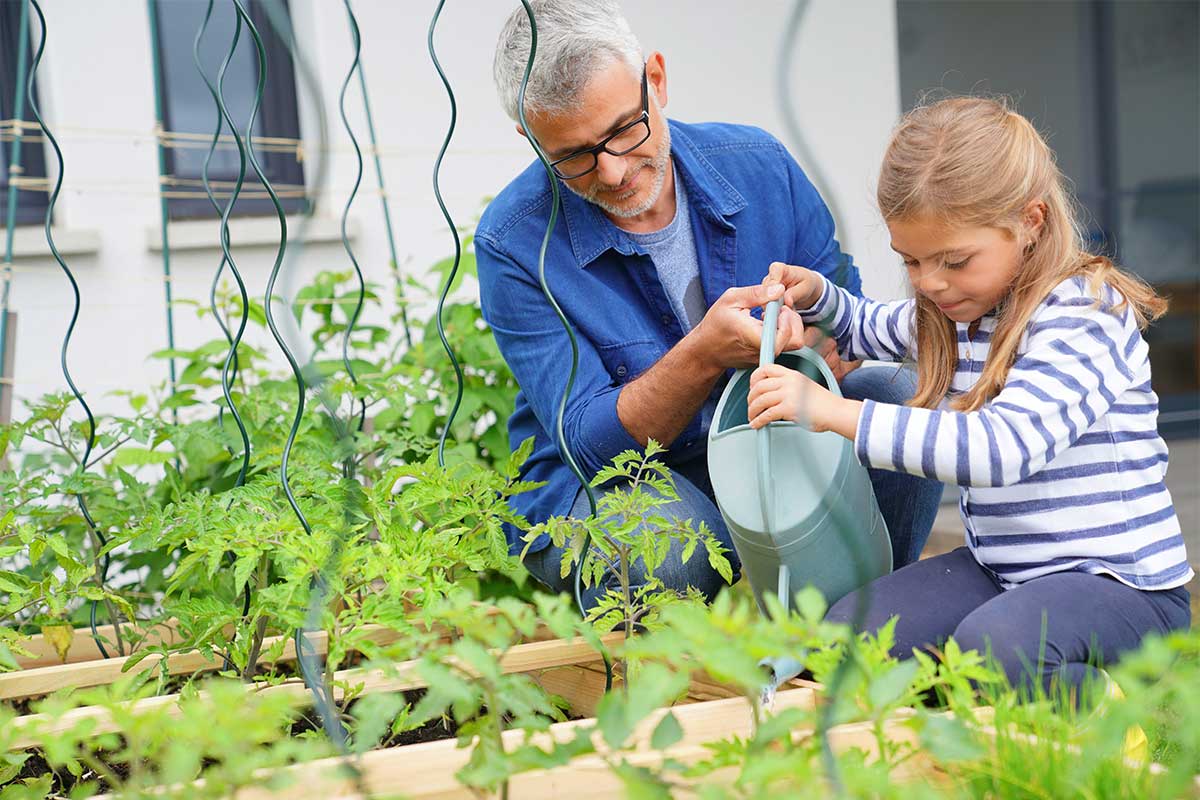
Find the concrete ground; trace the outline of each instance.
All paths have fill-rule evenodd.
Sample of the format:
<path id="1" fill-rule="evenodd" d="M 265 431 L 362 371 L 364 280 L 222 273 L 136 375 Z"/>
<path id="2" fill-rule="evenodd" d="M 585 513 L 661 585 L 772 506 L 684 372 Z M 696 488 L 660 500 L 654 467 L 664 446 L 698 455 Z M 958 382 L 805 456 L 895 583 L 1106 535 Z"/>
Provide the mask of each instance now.
<path id="1" fill-rule="evenodd" d="M 1185 540 L 1190 563 L 1200 573 L 1200 438 L 1168 440 L 1170 459 L 1166 482 L 1173 499 Z M 957 490 L 952 488 L 946 498 L 955 501 L 942 503 L 922 558 L 950 551 L 964 543 L 964 534 L 957 506 Z M 1193 612 L 1193 625 L 1200 624 L 1200 577 L 1189 583 Z"/>

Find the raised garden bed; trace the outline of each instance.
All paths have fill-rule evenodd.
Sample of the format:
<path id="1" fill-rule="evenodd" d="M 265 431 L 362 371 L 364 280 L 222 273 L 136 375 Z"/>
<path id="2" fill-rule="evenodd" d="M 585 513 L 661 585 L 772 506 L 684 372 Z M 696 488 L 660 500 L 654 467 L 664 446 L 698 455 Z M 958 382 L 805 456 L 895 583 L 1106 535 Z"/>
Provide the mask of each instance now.
<path id="1" fill-rule="evenodd" d="M 552 640 L 517 644 L 500 657 L 500 668 L 505 673 L 525 673 L 593 662 L 596 658 L 596 650 L 584 638 L 565 641 Z M 73 730 L 80 722 L 90 721 L 89 734 L 94 735 L 120 731 L 120 726 L 108 708 L 87 706 L 74 709 L 58 717 L 36 714 L 22 715 L 11 722 L 12 731 L 30 731 L 28 736 L 18 735 L 10 744 L 11 750 L 37 746 L 38 737 Z M 389 668 L 354 668 L 335 672 L 333 684 L 336 700 L 340 700 L 346 687 L 354 687 L 359 696 L 383 692 L 401 692 L 426 686 L 417 675 L 418 660 L 399 663 Z M 282 695 L 294 699 L 297 705 L 303 705 L 308 699 L 308 690 L 299 679 L 266 686 L 246 685 L 246 691 L 266 695 Z M 180 702 L 180 694 L 169 694 L 132 701 L 123 708 L 124 712 L 133 715 L 159 709 L 170 709 Z M 621 639 L 620 634 L 611 634 L 605 641 L 613 645 Z"/>
<path id="2" fill-rule="evenodd" d="M 129 674 L 129 657 L 115 656 L 104 658 L 99 651 L 88 629 L 75 630 L 73 644 L 66 663 L 45 663 L 51 659 L 42 652 L 50 646 L 43 638 L 28 649 L 38 651 L 35 657 L 21 660 L 25 669 L 8 673 L 0 673 L 0 700 L 17 700 L 43 695 L 66 688 L 81 688 L 110 684 Z M 182 652 L 152 653 L 144 656 L 136 663 L 135 672 L 155 670 L 168 676 L 189 675 L 222 669 L 222 658 L 195 650 Z M 261 663 L 268 665 L 294 663 L 296 656 L 294 640 L 289 636 L 264 638 L 263 649 L 267 652 L 279 643 L 283 647 L 281 656 Z M 397 640 L 400 635 L 382 625 L 364 626 L 362 633 L 375 644 L 384 645 Z M 150 646 L 170 647 L 174 640 L 171 626 L 159 626 L 153 639 L 147 638 L 134 651 Z M 309 645 L 315 655 L 325 655 L 328 647 L 328 634 L 319 630 L 308 635 Z"/>

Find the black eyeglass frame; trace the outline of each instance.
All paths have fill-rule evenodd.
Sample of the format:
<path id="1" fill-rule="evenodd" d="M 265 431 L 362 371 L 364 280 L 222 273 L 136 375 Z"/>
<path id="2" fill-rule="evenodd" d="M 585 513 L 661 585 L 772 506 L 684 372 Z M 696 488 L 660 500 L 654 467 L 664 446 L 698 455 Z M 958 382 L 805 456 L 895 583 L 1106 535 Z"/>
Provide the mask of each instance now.
<path id="1" fill-rule="evenodd" d="M 648 88 L 646 71 L 644 66 L 641 78 L 641 90 L 642 112 L 638 118 L 619 128 L 595 146 L 579 150 L 569 154 L 550 163 L 550 167 L 559 178 L 566 180 L 573 180 L 584 176 L 595 170 L 598 165 L 598 156 L 601 151 L 616 156 L 626 155 L 641 146 L 650 138 L 651 130 L 648 108 Z M 645 125 L 646 135 L 633 146 L 617 151 L 609 149 L 608 145 L 611 141 L 639 125 Z M 591 155 L 593 164 L 587 169 L 574 174 L 565 174 L 559 169 L 558 165 L 586 154 Z"/>

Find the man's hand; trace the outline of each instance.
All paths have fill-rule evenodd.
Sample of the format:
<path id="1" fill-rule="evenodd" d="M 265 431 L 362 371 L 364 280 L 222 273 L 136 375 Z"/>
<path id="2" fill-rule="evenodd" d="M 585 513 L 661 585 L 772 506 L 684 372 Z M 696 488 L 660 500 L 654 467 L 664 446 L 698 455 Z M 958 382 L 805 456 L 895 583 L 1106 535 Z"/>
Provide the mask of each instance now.
<path id="1" fill-rule="evenodd" d="M 687 337 L 691 339 L 694 352 L 705 364 L 722 369 L 752 367 L 758 364 L 763 325 L 761 321 L 751 316 L 751 310 L 783 297 L 784 291 L 782 284 L 730 288 L 710 307 L 702 320 Z M 793 310 L 785 305 L 781 308 L 776 330 L 775 354 L 802 346 L 804 341 L 803 324 Z"/>
<path id="2" fill-rule="evenodd" d="M 784 300 L 788 307 L 805 309 L 810 308 L 817 303 L 823 290 L 823 282 L 818 274 L 805 268 L 774 261 L 770 266 L 768 274 L 763 280 L 763 286 L 780 285 L 785 287 Z M 838 383 L 851 371 L 861 365 L 861 361 L 843 361 L 837 351 L 836 342 L 816 328 L 804 329 L 803 344 L 818 352 L 826 362 Z"/>
<path id="3" fill-rule="evenodd" d="M 804 344 L 818 353 L 825 361 L 837 382 L 841 382 L 845 376 L 861 365 L 861 361 L 850 361 L 842 360 L 837 350 L 836 341 L 818 328 L 814 327 L 804 329 Z"/>

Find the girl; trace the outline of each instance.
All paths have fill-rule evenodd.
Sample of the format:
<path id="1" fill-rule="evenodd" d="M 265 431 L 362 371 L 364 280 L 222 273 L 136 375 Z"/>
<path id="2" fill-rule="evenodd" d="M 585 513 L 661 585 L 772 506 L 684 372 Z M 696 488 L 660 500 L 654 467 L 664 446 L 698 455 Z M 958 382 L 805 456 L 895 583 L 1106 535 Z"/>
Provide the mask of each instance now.
<path id="1" fill-rule="evenodd" d="M 778 365 L 762 368 L 752 378 L 749 412 L 754 428 L 776 420 L 803 421 L 815 430 L 832 430 L 852 440 L 861 463 L 958 484 L 967 547 L 904 567 L 870 585 L 865 628 L 875 630 L 897 614 L 894 655 L 939 645 L 951 634 L 962 647 L 990 651 L 1013 684 L 1049 690 L 1054 679 L 1076 689 L 1150 632 L 1164 633 L 1191 624 L 1187 582 L 1193 577 L 1170 496 L 1163 482 L 1168 452 L 1156 430 L 1157 404 L 1142 327 L 1165 312 L 1166 304 L 1143 282 L 1083 249 L 1064 182 L 1049 148 L 1028 120 L 992 99 L 957 98 L 913 110 L 901 121 L 886 151 L 877 196 L 893 245 L 904 261 L 916 298 L 887 304 L 858 299 L 805 268 L 775 263 L 765 282 L 781 282 L 803 321 L 828 325 L 844 359 L 916 360 L 919 387 L 909 407 L 840 399 L 801 375 Z M 859 592 L 833 605 L 828 618 L 845 623 L 854 618 Z"/>

